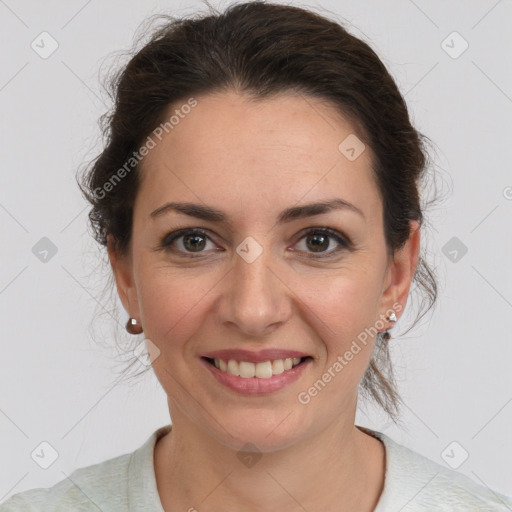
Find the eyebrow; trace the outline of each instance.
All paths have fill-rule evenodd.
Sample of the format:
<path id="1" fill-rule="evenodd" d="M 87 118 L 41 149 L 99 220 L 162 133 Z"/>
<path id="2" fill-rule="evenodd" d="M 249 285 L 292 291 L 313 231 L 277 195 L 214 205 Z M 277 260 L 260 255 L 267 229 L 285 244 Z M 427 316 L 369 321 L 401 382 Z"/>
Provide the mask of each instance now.
<path id="1" fill-rule="evenodd" d="M 312 203 L 304 205 L 287 208 L 280 213 L 277 220 L 277 224 L 284 224 L 295 220 L 326 213 L 335 210 L 346 210 L 355 212 L 364 219 L 364 213 L 354 205 L 342 199 L 336 199 Z M 210 206 L 185 202 L 169 202 L 151 212 L 150 217 L 154 219 L 161 216 L 166 213 L 173 211 L 207 221 L 223 223 L 229 222 L 228 216 L 222 211 Z"/>

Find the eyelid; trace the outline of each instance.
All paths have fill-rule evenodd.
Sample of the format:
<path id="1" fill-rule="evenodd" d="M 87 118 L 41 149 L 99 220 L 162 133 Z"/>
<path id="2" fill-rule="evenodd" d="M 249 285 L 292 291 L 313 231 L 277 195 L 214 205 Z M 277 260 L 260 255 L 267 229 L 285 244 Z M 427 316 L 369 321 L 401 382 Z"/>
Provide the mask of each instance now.
<path id="1" fill-rule="evenodd" d="M 308 235 L 313 235 L 317 234 L 324 235 L 338 243 L 338 247 L 327 252 L 321 252 L 317 253 L 311 252 L 307 252 L 305 257 L 319 260 L 323 258 L 326 259 L 339 253 L 344 250 L 353 251 L 353 244 L 349 238 L 343 233 L 331 228 L 324 226 L 310 226 L 300 231 L 296 236 L 295 245 Z M 168 233 L 163 237 L 159 245 L 154 249 L 155 251 L 166 250 L 188 258 L 199 258 L 203 254 L 209 253 L 203 250 L 197 253 L 181 251 L 171 251 L 171 245 L 178 239 L 188 235 L 200 235 L 215 243 L 211 236 L 209 229 L 189 227 L 175 230 Z M 305 251 L 294 251 L 299 253 Z"/>
<path id="2" fill-rule="evenodd" d="M 188 228 L 184 228 L 171 231 L 164 235 L 159 244 L 154 250 L 157 251 L 162 250 L 176 253 L 176 254 L 191 258 L 198 257 L 203 253 L 199 252 L 199 253 L 189 253 L 182 251 L 172 251 L 171 248 L 173 243 L 180 238 L 189 235 L 198 235 L 202 236 L 215 243 L 210 235 L 210 231 L 206 229 L 200 228 L 195 228 L 192 227 Z M 197 256 L 193 255 L 197 254 Z"/>
<path id="3" fill-rule="evenodd" d="M 335 229 L 324 226 L 311 226 L 301 231 L 297 236 L 296 244 L 308 235 L 313 235 L 317 234 L 324 235 L 334 240 L 338 243 L 338 247 L 327 252 L 313 253 L 315 252 L 306 252 L 306 257 L 310 257 L 315 259 L 328 258 L 335 255 L 344 250 L 351 251 L 355 248 L 350 238 L 343 233 Z"/>

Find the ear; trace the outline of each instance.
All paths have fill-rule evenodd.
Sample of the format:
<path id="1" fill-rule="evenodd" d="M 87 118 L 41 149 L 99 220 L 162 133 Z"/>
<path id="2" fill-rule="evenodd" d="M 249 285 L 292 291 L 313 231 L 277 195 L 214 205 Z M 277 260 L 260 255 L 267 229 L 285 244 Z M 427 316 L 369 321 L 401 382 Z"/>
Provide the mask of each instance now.
<path id="1" fill-rule="evenodd" d="M 120 253 L 114 238 L 112 235 L 107 235 L 107 249 L 110 262 L 116 282 L 117 291 L 124 308 L 130 317 L 140 319 L 138 300 L 133 273 L 132 257 L 129 250 L 126 255 Z"/>
<path id="2" fill-rule="evenodd" d="M 405 308 L 409 292 L 417 265 L 419 256 L 420 242 L 420 226 L 418 221 L 410 221 L 410 234 L 408 239 L 404 246 L 394 254 L 393 258 L 389 265 L 386 276 L 381 301 L 381 311 L 385 312 L 386 317 L 390 310 L 394 310 L 398 320 Z"/>

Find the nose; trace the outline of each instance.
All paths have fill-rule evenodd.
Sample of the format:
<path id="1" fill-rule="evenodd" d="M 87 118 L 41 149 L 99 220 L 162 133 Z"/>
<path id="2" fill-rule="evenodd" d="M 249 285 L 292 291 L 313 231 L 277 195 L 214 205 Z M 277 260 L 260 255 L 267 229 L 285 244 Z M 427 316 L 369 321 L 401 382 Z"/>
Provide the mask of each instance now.
<path id="1" fill-rule="evenodd" d="M 288 320 L 292 312 L 291 292 L 275 267 L 272 263 L 271 250 L 267 248 L 253 262 L 248 262 L 238 254 L 234 254 L 234 261 L 230 272 L 225 276 L 218 311 L 222 324 L 238 330 L 240 335 L 262 337 L 272 332 Z"/>

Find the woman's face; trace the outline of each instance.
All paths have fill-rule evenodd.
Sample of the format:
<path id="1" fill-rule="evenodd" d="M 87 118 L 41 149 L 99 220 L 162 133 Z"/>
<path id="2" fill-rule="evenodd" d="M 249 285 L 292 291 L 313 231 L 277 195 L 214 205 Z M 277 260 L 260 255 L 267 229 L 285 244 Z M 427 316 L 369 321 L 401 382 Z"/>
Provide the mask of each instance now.
<path id="1" fill-rule="evenodd" d="M 198 96 L 196 106 L 167 132 L 143 160 L 142 181 L 135 201 L 131 253 L 121 258 L 110 252 L 120 295 L 127 312 L 142 323 L 144 335 L 161 351 L 152 366 L 167 395 L 173 424 L 193 425 L 236 450 L 249 441 L 263 451 L 273 451 L 317 434 L 336 422 L 353 429 L 358 386 L 373 353 L 375 328 L 381 332 L 392 325 L 385 319 L 394 304 L 397 314 L 405 304 L 416 261 L 418 238 L 399 253 L 396 261 L 388 260 L 383 229 L 382 203 L 371 173 L 371 149 L 362 147 L 351 125 L 324 103 L 308 96 L 284 95 L 256 102 L 235 93 Z M 231 376 L 204 359 L 218 351 L 236 351 L 220 354 L 232 373 L 257 371 L 261 377 Z M 307 204 L 343 201 L 351 206 L 304 210 Z M 284 370 L 287 363 L 276 360 L 308 356 L 296 369 Z M 171 203 L 198 205 L 187 212 L 163 206 Z M 182 233 L 172 241 L 170 234 L 183 229 L 200 230 L 195 233 Z M 209 210 L 219 213 L 206 219 Z M 321 231 L 328 228 L 334 235 Z"/>

